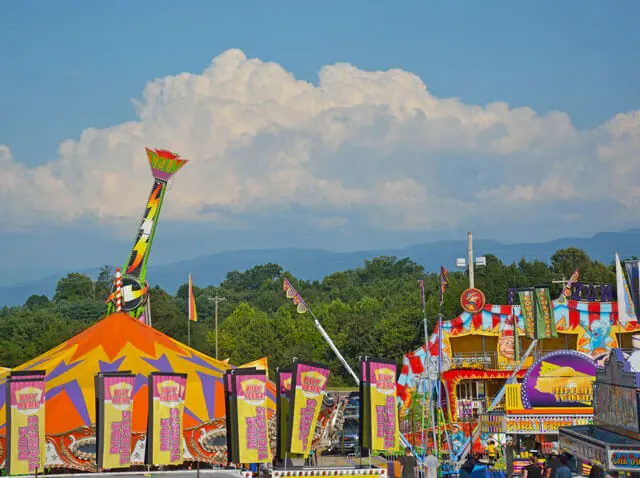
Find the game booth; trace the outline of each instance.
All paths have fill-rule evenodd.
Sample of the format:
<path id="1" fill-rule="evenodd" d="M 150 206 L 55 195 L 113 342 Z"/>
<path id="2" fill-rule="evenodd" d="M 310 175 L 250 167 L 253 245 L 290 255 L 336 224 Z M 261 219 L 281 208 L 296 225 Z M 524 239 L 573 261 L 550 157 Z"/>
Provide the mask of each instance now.
<path id="1" fill-rule="evenodd" d="M 614 473 L 619 476 L 640 477 L 640 425 L 639 412 L 640 374 L 636 365 L 640 365 L 640 350 L 626 355 L 620 348 L 611 351 L 609 358 L 604 367 L 597 369 L 594 387 L 594 417 L 593 424 L 588 424 L 564 427 L 560 429 L 559 440 L 561 450 L 575 457 L 587 466 L 598 466 L 610 473 Z"/>

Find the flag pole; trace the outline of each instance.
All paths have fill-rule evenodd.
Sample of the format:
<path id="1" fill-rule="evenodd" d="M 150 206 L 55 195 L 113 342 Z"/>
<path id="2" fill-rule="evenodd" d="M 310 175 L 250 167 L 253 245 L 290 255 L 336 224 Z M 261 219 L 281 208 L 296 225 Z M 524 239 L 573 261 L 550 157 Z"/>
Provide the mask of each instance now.
<path id="1" fill-rule="evenodd" d="M 426 378 L 423 376 L 422 385 L 422 411 L 421 415 L 422 431 L 422 459 L 424 460 L 427 448 L 425 432 L 425 409 L 427 394 L 429 392 L 429 398 L 428 403 L 429 409 L 429 415 L 432 416 L 431 412 L 431 408 L 433 400 L 431 398 L 431 381 L 430 364 L 431 362 L 429 349 L 428 345 L 429 341 L 428 330 L 428 326 L 425 297 L 424 280 L 420 280 L 419 284 L 421 291 L 421 297 L 423 316 L 423 322 L 425 346 L 426 369 L 427 373 Z M 433 427 L 433 420 L 430 421 Z"/>

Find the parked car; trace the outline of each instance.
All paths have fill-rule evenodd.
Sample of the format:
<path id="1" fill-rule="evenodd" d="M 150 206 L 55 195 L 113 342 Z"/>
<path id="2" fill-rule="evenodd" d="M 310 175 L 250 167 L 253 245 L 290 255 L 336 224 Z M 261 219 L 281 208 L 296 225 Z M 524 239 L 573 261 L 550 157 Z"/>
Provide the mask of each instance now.
<path id="1" fill-rule="evenodd" d="M 356 417 L 348 416 L 345 419 L 343 429 L 339 435 L 337 442 L 332 443 L 331 450 L 333 453 L 346 454 L 357 452 L 359 447 L 359 421 Z"/>
<path id="2" fill-rule="evenodd" d="M 348 398 L 347 403 L 345 407 L 345 416 L 353 416 L 357 418 L 359 417 L 359 409 L 360 405 L 359 396 L 355 396 L 357 397 Z"/>

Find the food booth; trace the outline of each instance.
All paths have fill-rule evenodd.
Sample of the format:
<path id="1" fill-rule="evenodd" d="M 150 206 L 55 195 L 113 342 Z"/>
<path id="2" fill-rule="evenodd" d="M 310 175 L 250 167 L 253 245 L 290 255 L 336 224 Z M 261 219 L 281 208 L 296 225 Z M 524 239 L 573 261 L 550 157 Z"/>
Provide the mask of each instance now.
<path id="1" fill-rule="evenodd" d="M 594 423 L 590 425 L 564 427 L 560 429 L 560 448 L 590 465 L 598 465 L 608 472 L 640 478 L 640 425 L 639 412 L 640 374 L 632 368 L 627 356 L 619 349 L 615 349 L 610 352 L 609 358 L 603 368 L 598 368 L 594 388 Z"/>
<path id="2" fill-rule="evenodd" d="M 548 454 L 557 444 L 561 427 L 590 425 L 593 419 L 592 396 L 592 384 L 595 379 L 596 365 L 592 358 L 585 354 L 574 351 L 566 350 L 552 352 L 541 357 L 533 363 L 524 376 L 521 383 L 506 385 L 504 413 L 500 414 L 489 414 L 480 418 L 481 432 L 492 434 L 500 430 L 508 436 L 507 441 L 513 444 L 513 463 L 508 465 L 514 475 L 520 475 L 527 464 L 532 450 L 536 449 L 541 454 Z"/>

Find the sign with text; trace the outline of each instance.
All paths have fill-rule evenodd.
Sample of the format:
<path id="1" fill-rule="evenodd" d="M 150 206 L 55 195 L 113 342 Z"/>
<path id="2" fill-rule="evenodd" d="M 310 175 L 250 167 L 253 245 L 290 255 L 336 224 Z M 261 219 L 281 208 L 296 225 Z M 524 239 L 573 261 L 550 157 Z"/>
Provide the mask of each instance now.
<path id="1" fill-rule="evenodd" d="M 541 356 L 528 370 L 523 379 L 521 390 L 522 403 L 526 409 L 550 407 L 591 408 L 592 404 L 592 388 L 596 373 L 596 365 L 592 358 L 585 354 L 576 351 L 560 350 Z"/>
<path id="2" fill-rule="evenodd" d="M 605 443 L 587 441 L 582 435 L 575 436 L 571 433 L 563 429 L 559 431 L 559 446 L 561 450 L 594 464 L 596 464 L 606 468 L 607 464 L 607 451 Z"/>
<path id="3" fill-rule="evenodd" d="M 246 464 L 253 463 L 267 463 L 271 461 L 268 429 L 266 395 L 267 379 L 264 371 L 236 369 L 233 378 L 233 396 L 235 396 L 235 408 L 237 415 L 237 426 L 238 462 Z"/>
<path id="4" fill-rule="evenodd" d="M 306 456 L 310 454 L 312 441 L 327 385 L 330 370 L 326 366 L 305 362 L 295 362 L 292 371 L 292 382 L 291 389 L 293 394 L 289 414 L 289 425 L 288 451 Z"/>
<path id="5" fill-rule="evenodd" d="M 400 445 L 399 438 L 398 411 L 396 405 L 396 366 L 394 361 L 366 357 L 360 364 L 367 380 L 362 384 L 367 391 L 363 394 L 363 416 L 367 416 L 366 436 L 362 437 L 361 445 L 375 451 L 393 451 L 398 450 Z"/>
<path id="6" fill-rule="evenodd" d="M 507 415 L 505 418 L 505 429 L 507 434 L 557 434 L 560 427 L 566 427 L 582 425 L 590 425 L 593 421 L 593 415 L 569 415 L 562 417 L 555 416 L 515 415 Z"/>
<path id="7" fill-rule="evenodd" d="M 595 395 L 594 408 L 594 414 L 596 418 L 596 424 L 601 424 L 615 426 L 630 431 L 638 433 L 640 430 L 639 425 L 638 406 L 637 402 L 638 393 L 636 389 L 609 384 L 596 382 L 594 385 Z"/>
<path id="8" fill-rule="evenodd" d="M 608 469 L 610 470 L 631 471 L 636 472 L 640 471 L 640 449 L 608 449 L 609 466 Z"/>
<path id="9" fill-rule="evenodd" d="M 149 410 L 146 451 L 146 464 L 153 465 L 177 465 L 183 463 L 183 428 L 182 428 L 187 375 L 174 373 L 150 373 L 149 378 Z"/>
<path id="10" fill-rule="evenodd" d="M 44 471 L 45 455 L 45 371 L 29 371 L 27 372 L 12 372 L 7 380 L 6 393 L 6 419 L 7 441 L 6 467 L 9 475 L 19 475 L 34 474 L 37 470 Z"/>
<path id="11" fill-rule="evenodd" d="M 132 419 L 132 401 L 135 376 L 127 372 L 117 372 L 113 373 L 101 373 L 96 376 L 96 385 L 97 415 L 96 419 L 97 427 L 97 465 L 100 470 L 105 469 L 128 468 L 131 463 Z"/>
<path id="12" fill-rule="evenodd" d="M 597 369 L 597 378 L 594 388 L 594 412 L 596 425 L 607 425 L 636 433 L 640 432 L 640 421 L 638 399 L 639 395 L 637 391 L 640 387 L 640 373 L 631 371 L 622 351 L 618 349 L 612 349 L 609 355 L 609 360 L 605 362 L 604 367 Z"/>

